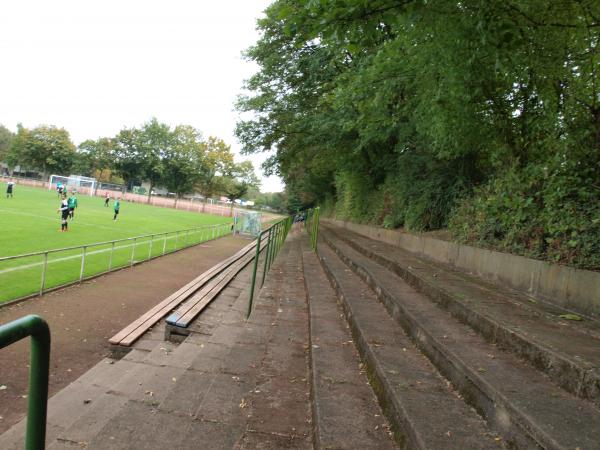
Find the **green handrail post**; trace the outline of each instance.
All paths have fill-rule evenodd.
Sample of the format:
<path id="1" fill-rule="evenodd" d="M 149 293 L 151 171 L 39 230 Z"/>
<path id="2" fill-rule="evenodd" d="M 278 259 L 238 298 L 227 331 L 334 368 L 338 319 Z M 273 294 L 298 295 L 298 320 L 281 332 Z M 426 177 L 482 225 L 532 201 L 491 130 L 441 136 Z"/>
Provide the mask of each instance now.
<path id="1" fill-rule="evenodd" d="M 273 225 L 270 229 L 272 233 L 271 243 L 271 247 L 267 253 L 268 265 L 268 269 L 269 271 L 272 264 L 275 246 L 275 225 Z"/>
<path id="2" fill-rule="evenodd" d="M 250 295 L 247 313 L 246 318 L 249 318 L 252 310 L 252 306 L 254 294 L 255 285 L 257 269 L 258 261 L 260 253 L 260 249 L 261 239 L 264 232 L 260 232 L 257 238 L 256 245 L 256 252 L 254 261 L 252 278 L 251 285 Z"/>
<path id="3" fill-rule="evenodd" d="M 46 424 L 48 389 L 50 350 L 50 331 L 47 323 L 39 315 L 29 315 L 0 326 L 0 349 L 31 335 L 30 371 L 29 380 L 28 405 L 25 445 L 26 450 L 37 450 L 45 448 Z"/>
<path id="4" fill-rule="evenodd" d="M 271 228 L 269 228 L 268 231 L 268 240 L 264 259 L 263 274 L 262 273 L 261 288 L 264 284 L 264 282 L 267 270 L 267 264 L 268 256 L 271 244 Z"/>

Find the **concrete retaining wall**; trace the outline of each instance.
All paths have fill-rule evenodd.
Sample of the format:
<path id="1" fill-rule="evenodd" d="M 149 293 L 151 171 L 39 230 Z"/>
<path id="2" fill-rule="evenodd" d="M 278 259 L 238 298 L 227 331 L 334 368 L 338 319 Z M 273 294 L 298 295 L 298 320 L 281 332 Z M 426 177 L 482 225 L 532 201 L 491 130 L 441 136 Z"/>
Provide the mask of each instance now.
<path id="1" fill-rule="evenodd" d="M 329 219 L 322 219 L 323 222 L 329 222 L 370 238 L 385 242 L 437 262 L 444 263 L 492 281 L 510 286 L 540 299 L 583 314 L 600 317 L 600 273 L 572 268 L 515 255 L 455 243 L 420 235 Z"/>

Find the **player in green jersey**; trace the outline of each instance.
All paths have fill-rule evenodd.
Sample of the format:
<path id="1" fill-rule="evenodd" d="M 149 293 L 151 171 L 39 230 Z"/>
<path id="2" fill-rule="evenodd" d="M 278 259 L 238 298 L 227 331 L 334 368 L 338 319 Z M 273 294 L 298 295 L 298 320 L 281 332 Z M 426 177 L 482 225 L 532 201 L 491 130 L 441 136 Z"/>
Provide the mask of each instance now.
<path id="1" fill-rule="evenodd" d="M 113 220 L 116 220 L 119 213 L 120 207 L 120 198 L 117 198 L 114 203 L 114 207 L 113 205 L 114 211 L 114 215 Z"/>
<path id="2" fill-rule="evenodd" d="M 72 192 L 70 198 L 69 196 L 68 201 L 69 215 L 70 219 L 74 219 L 74 210 L 77 208 L 78 202 L 74 192 Z"/>

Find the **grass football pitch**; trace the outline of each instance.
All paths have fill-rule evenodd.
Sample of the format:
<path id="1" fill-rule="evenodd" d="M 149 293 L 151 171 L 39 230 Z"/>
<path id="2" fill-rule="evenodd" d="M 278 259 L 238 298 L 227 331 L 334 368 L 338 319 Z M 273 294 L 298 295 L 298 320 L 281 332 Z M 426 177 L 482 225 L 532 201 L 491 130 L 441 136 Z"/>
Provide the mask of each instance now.
<path id="1" fill-rule="evenodd" d="M 69 220 L 69 232 L 61 232 L 59 207 L 60 203 L 57 192 L 17 185 L 14 190 L 14 198 L 6 198 L 5 188 L 0 191 L 0 257 L 25 254 L 62 248 L 85 245 L 150 234 L 172 232 L 166 235 L 127 241 L 97 246 L 90 246 L 86 249 L 83 278 L 114 268 L 121 267 L 183 247 L 226 234 L 229 230 L 230 218 L 127 202 L 122 202 L 118 219 L 113 221 L 113 199 L 106 208 L 103 198 L 78 195 L 78 206 L 73 220 Z M 78 280 L 82 274 L 82 249 L 48 253 L 46 263 L 44 255 L 33 256 L 0 262 L 0 303 L 40 291 L 43 269 L 45 265 L 44 285 L 46 289 Z M 207 228 L 194 232 L 174 233 L 178 230 L 197 228 L 217 224 L 228 224 L 212 230 Z"/>

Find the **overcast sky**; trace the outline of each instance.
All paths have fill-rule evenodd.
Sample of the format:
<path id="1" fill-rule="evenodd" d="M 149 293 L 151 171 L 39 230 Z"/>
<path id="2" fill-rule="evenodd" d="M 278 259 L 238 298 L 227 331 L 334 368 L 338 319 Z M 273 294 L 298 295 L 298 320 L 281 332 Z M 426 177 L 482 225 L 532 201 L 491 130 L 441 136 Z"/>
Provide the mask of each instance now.
<path id="1" fill-rule="evenodd" d="M 238 154 L 240 147 L 233 134 L 237 116 L 232 107 L 244 81 L 257 69 L 253 64 L 242 60 L 241 52 L 259 39 L 255 23 L 271 0 L 51 0 L 0 1 L 0 123 L 15 131 L 18 122 L 29 128 L 45 123 L 66 128 L 77 145 L 83 140 L 115 135 L 121 128 L 138 126 L 152 117 L 171 125 L 189 124 L 202 131 L 206 137 L 214 135 L 224 139 Z M 277 177 L 263 178 L 262 191 L 277 191 L 283 188 Z M 264 157 L 250 157 L 258 168 Z"/>

